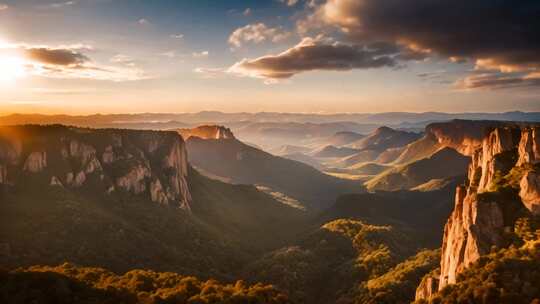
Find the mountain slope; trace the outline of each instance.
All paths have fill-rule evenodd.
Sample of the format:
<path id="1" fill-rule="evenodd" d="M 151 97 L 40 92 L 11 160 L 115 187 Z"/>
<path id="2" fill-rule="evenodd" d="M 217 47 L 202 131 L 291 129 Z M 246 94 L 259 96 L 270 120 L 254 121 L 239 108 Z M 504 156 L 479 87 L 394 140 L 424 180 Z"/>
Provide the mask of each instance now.
<path id="1" fill-rule="evenodd" d="M 122 303 L 127 304 L 146 303 L 150 304 L 167 303 L 252 303 L 281 304 L 290 303 L 287 296 L 277 290 L 272 286 L 260 284 L 248 286 L 240 280 L 233 284 L 225 284 L 212 280 L 205 281 L 195 278 L 172 273 L 163 273 L 146 270 L 133 270 L 121 275 L 116 274 L 101 268 L 78 267 L 74 265 L 66 263 L 56 267 L 36 266 L 25 269 L 19 269 L 9 272 L 0 271 L 0 302 L 7 304 L 24 303 L 54 303 L 58 304 L 71 303 L 93 304 L 98 303 Z"/>
<path id="2" fill-rule="evenodd" d="M 191 136 L 186 142 L 190 163 L 199 168 L 214 175 L 229 178 L 235 183 L 244 184 L 256 184 L 268 187 L 275 191 L 281 192 L 301 202 L 310 210 L 317 210 L 328 207 L 339 194 L 363 191 L 362 187 L 351 181 L 344 180 L 329 176 L 305 164 L 275 156 L 247 145 L 236 139 L 203 139 Z"/>
<path id="3" fill-rule="evenodd" d="M 281 246 L 302 227 L 305 213 L 275 200 L 252 186 L 233 185 L 210 180 L 191 169 L 187 161 L 182 139 L 177 133 L 168 132 L 82 129 L 58 126 L 0 127 L 0 264 L 6 267 L 30 266 L 36 264 L 60 264 L 66 261 L 123 272 L 136 267 L 229 279 L 240 265 L 267 249 Z M 174 195 L 189 197 L 189 208 L 181 208 Z M 69 180 L 68 175 L 73 172 L 86 178 Z M 158 200 L 160 191 L 171 201 Z"/>
<path id="4" fill-rule="evenodd" d="M 324 140 L 324 144 L 327 145 L 331 145 L 339 147 L 342 146 L 355 142 L 365 137 L 365 135 L 349 131 L 342 131 L 334 134 L 328 138 Z"/>
<path id="5" fill-rule="evenodd" d="M 410 232 L 399 227 L 384 225 L 374 225 L 361 221 L 349 219 L 340 219 L 325 223 L 315 228 L 298 241 L 295 245 L 282 248 L 269 253 L 247 266 L 245 275 L 255 281 L 269 282 L 288 293 L 291 299 L 299 303 L 337 303 L 345 301 L 341 298 L 357 285 L 371 278 L 381 275 L 415 251 Z M 354 297 L 348 297 L 348 301 L 353 301 Z"/>
<path id="6" fill-rule="evenodd" d="M 376 160 L 379 156 L 384 155 L 383 160 L 397 157 L 388 154 L 396 154 L 394 150 L 417 140 L 421 135 L 417 133 L 395 130 L 388 127 L 380 127 L 369 135 L 357 141 L 351 143 L 346 146 L 359 150 L 357 153 L 343 158 L 331 164 L 333 167 L 340 168 L 345 168 L 365 162 L 371 162 Z M 393 153 L 387 151 L 392 150 Z"/>
<path id="7" fill-rule="evenodd" d="M 412 142 L 420 137 L 420 134 L 409 132 L 397 130 L 387 127 L 380 127 L 371 134 L 366 137 L 359 140 L 348 145 L 357 149 L 368 150 L 383 151 L 390 148 L 400 147 Z"/>
<path id="8" fill-rule="evenodd" d="M 358 152 L 358 151 L 359 150 L 345 147 L 337 147 L 332 145 L 328 145 L 319 149 L 313 150 L 310 154 L 315 157 L 322 158 L 337 158 L 346 157 L 354 154 Z"/>
<path id="9" fill-rule="evenodd" d="M 469 158 L 460 154 L 451 148 L 446 148 L 437 152 L 430 157 L 405 165 L 390 169 L 373 178 L 366 183 L 366 187 L 372 191 L 378 190 L 393 191 L 403 189 L 410 189 L 434 179 L 440 179 L 458 176 L 466 174 L 469 162 Z"/>

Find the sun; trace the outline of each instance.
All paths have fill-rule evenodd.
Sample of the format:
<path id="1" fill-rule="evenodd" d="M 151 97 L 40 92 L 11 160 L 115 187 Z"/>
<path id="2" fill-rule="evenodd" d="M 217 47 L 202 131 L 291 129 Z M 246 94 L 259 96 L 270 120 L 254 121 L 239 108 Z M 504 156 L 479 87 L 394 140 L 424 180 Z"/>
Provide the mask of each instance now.
<path id="1" fill-rule="evenodd" d="M 12 84 L 18 79 L 23 77 L 26 75 L 25 68 L 25 62 L 21 58 L 15 57 L 0 57 L 0 83 L 8 84 Z"/>

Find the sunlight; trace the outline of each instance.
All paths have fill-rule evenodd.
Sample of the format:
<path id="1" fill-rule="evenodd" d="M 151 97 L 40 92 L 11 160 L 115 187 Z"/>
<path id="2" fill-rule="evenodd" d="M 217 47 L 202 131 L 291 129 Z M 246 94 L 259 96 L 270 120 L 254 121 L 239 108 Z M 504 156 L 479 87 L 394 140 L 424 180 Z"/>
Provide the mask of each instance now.
<path id="1" fill-rule="evenodd" d="M 19 58 L 15 57 L 0 57 L 0 83 L 6 83 L 13 84 L 16 80 L 16 79 L 24 77 L 26 73 L 24 68 L 25 64 L 23 60 Z"/>

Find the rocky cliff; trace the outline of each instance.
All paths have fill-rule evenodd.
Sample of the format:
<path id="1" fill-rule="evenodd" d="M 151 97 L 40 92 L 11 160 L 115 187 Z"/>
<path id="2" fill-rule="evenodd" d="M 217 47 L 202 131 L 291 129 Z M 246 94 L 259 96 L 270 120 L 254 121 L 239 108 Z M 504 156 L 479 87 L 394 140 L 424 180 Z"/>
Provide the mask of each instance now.
<path id="1" fill-rule="evenodd" d="M 107 129 L 86 129 L 61 126 L 18 126 L 0 128 L 0 184 L 23 187 L 28 183 L 33 182 L 72 189 L 85 188 L 95 191 L 99 190 L 110 194 L 120 192 L 146 196 L 153 202 L 190 210 L 191 196 L 186 179 L 188 172 L 187 153 L 183 139 L 176 132 L 138 131 Z"/>
<path id="2" fill-rule="evenodd" d="M 540 128 L 536 126 L 523 126 L 511 124 L 500 125 L 487 132 L 480 143 L 462 138 L 462 147 L 462 151 L 471 155 L 472 160 L 468 172 L 468 184 L 460 186 L 456 190 L 454 210 L 447 222 L 444 231 L 441 260 L 441 270 L 438 285 L 439 290 L 450 284 L 456 283 L 457 275 L 492 249 L 508 246 L 509 239 L 514 231 L 514 225 L 519 216 L 540 216 L 540 161 L 538 157 L 539 145 L 538 136 Z M 425 286 L 420 286 L 417 294 L 424 298 L 429 298 L 433 292 L 428 290 Z M 474 152 L 469 151 L 473 147 L 478 147 Z"/>
<path id="3" fill-rule="evenodd" d="M 479 121 L 453 120 L 447 122 L 433 123 L 426 126 L 424 137 L 406 146 L 399 156 L 395 161 L 397 163 L 406 163 L 423 158 L 428 157 L 439 150 L 448 147 L 453 149 L 467 156 L 472 156 L 476 151 L 482 147 L 483 140 L 486 134 L 491 130 L 495 128 L 507 126 L 520 127 L 521 123 L 493 121 Z"/>
<path id="4" fill-rule="evenodd" d="M 222 126 L 214 125 L 202 125 L 204 126 L 199 126 L 195 128 L 189 129 L 179 129 L 178 131 L 182 136 L 186 140 L 192 137 L 198 137 L 202 139 L 234 139 L 235 137 L 230 129 Z"/>

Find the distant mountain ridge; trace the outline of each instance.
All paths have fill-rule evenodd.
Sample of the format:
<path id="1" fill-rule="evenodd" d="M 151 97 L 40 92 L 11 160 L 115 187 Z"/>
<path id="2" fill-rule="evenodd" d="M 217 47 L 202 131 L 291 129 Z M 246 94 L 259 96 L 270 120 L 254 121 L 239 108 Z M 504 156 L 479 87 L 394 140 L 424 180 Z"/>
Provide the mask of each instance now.
<path id="1" fill-rule="evenodd" d="M 423 122 L 446 121 L 454 119 L 473 120 L 534 121 L 540 121 L 540 112 L 522 112 L 518 111 L 498 113 L 454 113 L 432 112 L 415 113 L 407 112 L 365 113 L 348 113 L 326 114 L 261 112 L 255 113 L 228 113 L 216 111 L 204 111 L 195 113 L 179 113 L 175 114 L 157 113 L 121 114 L 72 115 L 13 114 L 0 117 L 0 124 L 4 125 L 23 124 L 53 124 L 57 123 L 81 126 L 92 126 L 109 124 L 121 122 L 163 122 L 176 121 L 189 124 L 196 124 L 215 123 L 224 124 L 235 121 L 268 122 L 291 122 L 304 123 L 308 122 L 317 123 L 324 123 L 342 121 L 351 121 L 359 123 L 386 125 L 397 125 L 402 123 L 411 124 Z"/>
<path id="2" fill-rule="evenodd" d="M 278 191 L 306 204 L 307 209 L 312 211 L 323 209 L 331 205 L 339 194 L 363 191 L 363 187 L 359 184 L 352 181 L 341 179 L 327 175 L 306 164 L 273 155 L 248 145 L 235 138 L 216 138 L 215 134 L 211 134 L 207 139 L 194 136 L 187 138 L 186 143 L 190 163 L 208 173 L 230 180 L 234 183 L 245 184 L 255 184 L 271 188 L 274 191 Z M 214 130 L 218 130 L 222 127 L 215 127 Z M 184 129 L 178 132 L 186 132 Z"/>
<path id="3" fill-rule="evenodd" d="M 445 148 L 438 151 L 429 157 L 404 165 L 388 170 L 375 177 L 365 184 L 369 190 L 380 190 L 391 191 L 414 188 L 431 180 L 436 179 L 442 179 L 466 175 L 468 165 L 471 160 L 467 157 L 462 155 L 451 148 Z"/>

